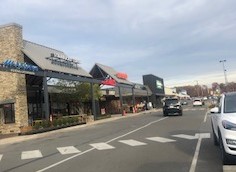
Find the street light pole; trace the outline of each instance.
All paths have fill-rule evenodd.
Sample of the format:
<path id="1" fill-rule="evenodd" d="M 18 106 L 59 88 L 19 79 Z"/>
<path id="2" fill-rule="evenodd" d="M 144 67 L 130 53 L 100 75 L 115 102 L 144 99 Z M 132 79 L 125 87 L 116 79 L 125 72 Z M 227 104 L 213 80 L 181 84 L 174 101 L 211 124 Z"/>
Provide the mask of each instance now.
<path id="1" fill-rule="evenodd" d="M 228 84 L 227 78 L 226 71 L 224 63 L 227 61 L 225 60 L 221 60 L 218 62 L 222 63 L 223 67 L 224 75 L 225 80 L 225 84 L 226 88 L 227 88 L 227 84 Z M 227 89 L 226 89 L 226 90 L 227 90 Z"/>
<path id="2" fill-rule="evenodd" d="M 227 61 L 225 60 L 221 60 L 218 62 L 222 63 L 223 67 L 224 74 L 225 82 L 226 86 L 228 82 L 227 80 L 226 71 L 224 63 Z"/>

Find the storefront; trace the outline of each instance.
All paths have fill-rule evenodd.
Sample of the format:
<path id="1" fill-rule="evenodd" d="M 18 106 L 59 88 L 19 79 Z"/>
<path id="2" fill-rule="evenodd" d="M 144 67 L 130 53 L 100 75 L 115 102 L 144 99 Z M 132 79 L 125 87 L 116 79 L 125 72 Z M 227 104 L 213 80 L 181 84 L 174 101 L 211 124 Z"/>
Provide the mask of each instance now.
<path id="1" fill-rule="evenodd" d="M 111 87 L 103 88 L 102 86 L 103 90 L 103 98 L 100 102 L 100 109 L 105 109 L 105 113 L 112 114 L 123 113 L 123 111 L 128 112 L 133 112 L 134 108 L 138 106 L 143 107 L 146 101 L 147 103 L 149 99 L 149 98 L 152 94 L 151 90 L 148 87 L 141 84 L 138 84 L 128 81 L 128 76 L 127 74 L 122 72 L 118 72 L 114 69 L 111 67 L 104 65 L 96 63 L 90 72 L 90 73 L 93 77 L 94 78 L 100 80 L 104 85 L 108 85 Z"/>
<path id="2" fill-rule="evenodd" d="M 91 101 L 92 107 L 91 107 L 93 114 L 96 114 L 94 106 L 93 89 L 93 84 L 100 82 L 93 79 L 92 76 L 80 67 L 78 61 L 67 56 L 61 51 L 54 49 L 28 41 L 22 39 L 22 26 L 14 23 L 12 24 L 4 25 L 0 26 L 0 105 L 0 134 L 15 133 L 19 133 L 20 127 L 24 126 L 28 126 L 32 119 L 49 119 L 50 111 L 50 106 L 48 90 L 48 82 L 51 78 L 90 83 L 91 85 Z"/>

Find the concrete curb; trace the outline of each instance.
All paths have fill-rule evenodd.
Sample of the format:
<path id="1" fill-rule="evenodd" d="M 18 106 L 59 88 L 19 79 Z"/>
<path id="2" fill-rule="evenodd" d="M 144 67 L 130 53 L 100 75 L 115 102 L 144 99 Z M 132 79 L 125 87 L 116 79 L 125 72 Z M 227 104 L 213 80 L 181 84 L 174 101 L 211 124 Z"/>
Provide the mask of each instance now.
<path id="1" fill-rule="evenodd" d="M 121 115 L 112 117 L 111 118 L 103 119 L 92 122 L 87 123 L 87 124 L 70 127 L 56 130 L 51 131 L 43 133 L 35 134 L 31 135 L 17 136 L 8 138 L 4 138 L 0 140 L 0 146 L 10 144 L 18 143 L 24 141 L 26 141 L 34 139 L 47 137 L 53 135 L 54 135 L 57 133 L 63 133 L 82 128 L 84 128 L 99 124 L 114 121 L 120 119 L 128 118 L 133 117 L 140 115 L 148 114 L 154 112 L 158 112 L 161 110 L 159 109 L 153 109 L 151 110 L 145 111 L 133 114 L 128 114 L 124 116 Z"/>

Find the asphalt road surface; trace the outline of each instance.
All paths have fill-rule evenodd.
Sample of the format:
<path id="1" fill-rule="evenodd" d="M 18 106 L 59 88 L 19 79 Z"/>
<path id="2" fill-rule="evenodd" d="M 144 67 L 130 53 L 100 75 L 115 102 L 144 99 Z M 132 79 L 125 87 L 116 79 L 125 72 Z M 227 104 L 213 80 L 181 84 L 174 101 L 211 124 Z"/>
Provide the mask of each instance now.
<path id="1" fill-rule="evenodd" d="M 127 117 L 100 123 L 67 131 L 62 130 L 46 135 L 42 138 L 37 138 L 15 143 L 0 145 L 0 172 L 29 172 L 34 171 L 41 172 L 45 171 L 50 172 L 78 171 L 85 172 L 164 172 L 222 172 L 223 170 L 218 147 L 214 146 L 211 136 L 210 117 L 205 107 L 198 107 L 186 106 L 184 110 L 183 116 L 173 116 L 163 117 L 162 112 L 160 111 Z"/>

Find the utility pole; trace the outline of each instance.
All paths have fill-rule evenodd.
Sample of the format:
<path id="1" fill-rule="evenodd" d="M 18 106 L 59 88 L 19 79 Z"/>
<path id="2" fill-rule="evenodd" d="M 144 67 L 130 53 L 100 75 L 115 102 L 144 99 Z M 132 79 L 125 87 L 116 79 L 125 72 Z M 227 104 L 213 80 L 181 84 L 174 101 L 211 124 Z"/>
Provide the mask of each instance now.
<path id="1" fill-rule="evenodd" d="M 197 89 L 196 87 L 197 95 L 199 98 L 199 92 L 198 85 L 198 81 L 196 79 L 197 85 Z"/>
<path id="2" fill-rule="evenodd" d="M 225 58 L 224 60 L 221 60 L 218 62 L 222 63 L 223 67 L 223 69 L 225 81 L 226 93 L 227 91 L 227 86 L 228 82 L 227 78 L 226 71 L 224 63 L 226 62 Z"/>

